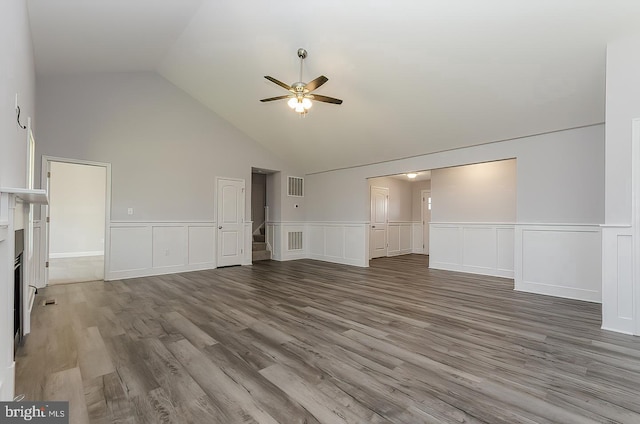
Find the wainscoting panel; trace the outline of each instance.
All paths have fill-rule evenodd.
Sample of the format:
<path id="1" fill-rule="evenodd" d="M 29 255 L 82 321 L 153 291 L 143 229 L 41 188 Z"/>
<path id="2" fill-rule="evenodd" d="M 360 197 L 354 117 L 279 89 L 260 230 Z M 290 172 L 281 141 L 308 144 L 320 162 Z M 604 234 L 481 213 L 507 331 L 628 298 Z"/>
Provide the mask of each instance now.
<path id="1" fill-rule="evenodd" d="M 601 256 L 601 233 L 599 225 L 528 225 L 520 224 L 516 226 L 515 249 L 516 267 L 515 286 L 516 290 L 601 303 L 601 283 L 602 279 Z"/>
<path id="2" fill-rule="evenodd" d="M 389 222 L 387 227 L 388 237 L 388 251 L 387 256 L 393 256 L 412 253 L 412 222 Z"/>
<path id="3" fill-rule="evenodd" d="M 185 265 L 188 250 L 186 242 L 188 235 L 184 230 L 186 228 L 179 226 L 154 226 L 152 229 L 152 247 L 153 257 L 152 264 L 153 268 L 160 268 Z"/>
<path id="4" fill-rule="evenodd" d="M 423 237 L 424 233 L 422 223 L 420 222 L 414 222 L 411 224 L 412 238 L 412 253 L 417 254 L 424 254 L 424 244 Z"/>
<path id="5" fill-rule="evenodd" d="M 514 255 L 515 231 L 513 227 L 509 228 L 504 228 L 500 227 L 496 229 L 497 255 L 497 269 L 500 271 L 513 275 L 514 265 Z"/>
<path id="6" fill-rule="evenodd" d="M 497 250 L 496 230 L 491 227 L 463 227 L 462 232 L 463 242 L 462 261 L 463 267 L 470 269 L 474 269 L 479 273 L 484 273 L 497 268 Z M 495 246 L 496 248 L 489 248 Z"/>
<path id="7" fill-rule="evenodd" d="M 512 278 L 514 274 L 513 260 L 514 254 L 514 224 L 486 223 L 430 223 L 430 245 L 429 249 L 430 257 L 430 268 Z"/>
<path id="8" fill-rule="evenodd" d="M 369 223 L 351 223 L 353 222 L 341 223 L 332 222 L 328 223 L 316 222 L 307 224 L 308 246 L 307 250 L 309 258 L 329 262 L 368 267 L 368 256 L 367 247 L 368 245 Z"/>
<path id="9" fill-rule="evenodd" d="M 142 222 L 138 223 L 120 222 L 112 222 L 109 229 L 109 245 L 110 259 L 105 279 L 110 280 L 163 274 L 215 268 L 215 223 L 209 222 Z"/>
<path id="10" fill-rule="evenodd" d="M 462 245 L 460 233 L 462 227 L 454 224 L 438 224 L 430 223 L 430 250 L 429 267 L 434 269 L 457 270 L 462 266 Z"/>
<path id="11" fill-rule="evenodd" d="M 633 301 L 635 294 L 633 283 L 633 234 L 631 226 L 602 226 L 602 328 L 608 330 L 631 334 L 635 334 L 634 312 Z"/>
<path id="12" fill-rule="evenodd" d="M 141 225 L 140 226 L 110 227 L 111 248 L 109 276 L 116 280 L 119 275 L 139 272 L 142 276 L 145 271 L 152 268 L 152 235 L 151 237 L 152 226 Z"/>
<path id="13" fill-rule="evenodd" d="M 210 264 L 215 262 L 215 226 L 190 226 L 188 229 L 188 260 L 190 265 L 203 264 Z"/>
<path id="14" fill-rule="evenodd" d="M 325 256 L 329 259 L 336 260 L 344 257 L 345 250 L 344 239 L 344 228 L 335 226 L 324 227 L 324 232 Z"/>

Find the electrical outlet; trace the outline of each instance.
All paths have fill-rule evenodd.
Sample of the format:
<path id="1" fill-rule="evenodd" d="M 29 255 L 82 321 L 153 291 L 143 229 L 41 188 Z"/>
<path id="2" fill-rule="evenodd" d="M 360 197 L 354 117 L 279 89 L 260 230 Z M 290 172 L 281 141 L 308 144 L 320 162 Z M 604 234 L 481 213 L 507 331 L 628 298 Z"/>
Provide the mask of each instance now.
<path id="1" fill-rule="evenodd" d="M 134 209 L 132 208 L 128 208 L 127 211 L 128 215 L 133 215 L 134 213 Z"/>

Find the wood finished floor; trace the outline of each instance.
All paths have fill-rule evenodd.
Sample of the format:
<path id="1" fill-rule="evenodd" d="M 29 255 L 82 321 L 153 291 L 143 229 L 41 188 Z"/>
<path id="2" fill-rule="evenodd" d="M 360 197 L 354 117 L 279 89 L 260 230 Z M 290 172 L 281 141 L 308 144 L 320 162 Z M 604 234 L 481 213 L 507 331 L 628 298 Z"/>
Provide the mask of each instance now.
<path id="1" fill-rule="evenodd" d="M 238 267 L 104 283 L 99 282 L 54 286 L 41 291 L 33 312 L 33 331 L 17 354 L 17 391 L 32 400 L 70 400 L 71 423 L 495 423 L 640 423 L 640 339 L 600 330 L 600 305 L 516 292 L 511 280 L 427 269 L 424 255 L 376 259 L 368 269 L 305 260 L 289 262 L 261 262 L 249 267 Z M 58 306 L 39 306 L 45 298 L 56 298 Z"/>

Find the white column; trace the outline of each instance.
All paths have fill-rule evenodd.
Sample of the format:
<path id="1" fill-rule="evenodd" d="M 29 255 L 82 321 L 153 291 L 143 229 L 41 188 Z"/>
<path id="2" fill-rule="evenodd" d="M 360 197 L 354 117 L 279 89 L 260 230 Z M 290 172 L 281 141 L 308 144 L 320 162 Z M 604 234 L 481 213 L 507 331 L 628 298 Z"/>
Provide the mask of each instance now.
<path id="1" fill-rule="evenodd" d="M 639 205 L 640 183 L 638 172 L 640 165 L 640 84 L 640 57 L 636 54 L 640 48 L 640 37 L 635 36 L 610 43 L 607 47 L 605 174 L 605 224 L 602 229 L 602 292 L 603 296 L 602 315 L 602 325 L 604 329 L 625 333 L 640 335 L 640 209 Z"/>

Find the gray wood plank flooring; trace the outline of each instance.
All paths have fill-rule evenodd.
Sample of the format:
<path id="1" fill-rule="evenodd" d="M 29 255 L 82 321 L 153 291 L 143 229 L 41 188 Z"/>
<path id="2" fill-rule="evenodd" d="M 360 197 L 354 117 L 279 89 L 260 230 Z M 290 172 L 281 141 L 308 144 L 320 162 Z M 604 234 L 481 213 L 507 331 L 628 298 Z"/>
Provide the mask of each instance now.
<path id="1" fill-rule="evenodd" d="M 600 330 L 600 304 L 514 292 L 512 280 L 428 269 L 425 255 L 375 259 L 367 269 L 306 260 L 287 262 L 266 261 L 247 266 L 111 282 L 95 282 L 48 287 L 39 292 L 32 319 L 32 333 L 18 352 L 16 391 L 33 400 L 70 400 L 71 423 L 411 423 L 640 423 L 640 338 Z M 43 299 L 56 298 L 58 305 L 42 306 Z"/>

